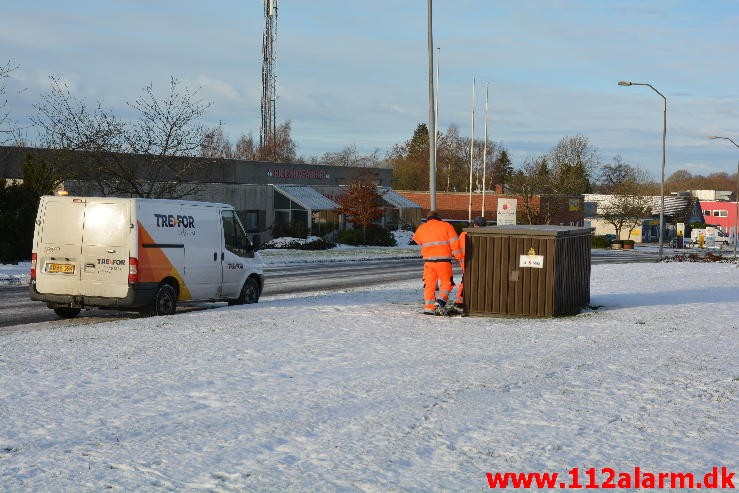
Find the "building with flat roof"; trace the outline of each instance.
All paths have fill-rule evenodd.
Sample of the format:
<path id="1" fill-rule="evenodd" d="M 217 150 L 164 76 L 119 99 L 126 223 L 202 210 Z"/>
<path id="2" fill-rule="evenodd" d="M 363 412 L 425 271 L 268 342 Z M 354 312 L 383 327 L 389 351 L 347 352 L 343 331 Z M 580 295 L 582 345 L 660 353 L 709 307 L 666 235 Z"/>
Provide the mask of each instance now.
<path id="1" fill-rule="evenodd" d="M 337 214 L 338 198 L 343 194 L 346 187 L 356 180 L 373 183 L 382 197 L 383 215 L 379 222 L 382 226 L 392 229 L 419 222 L 423 213 L 419 205 L 393 191 L 391 187 L 392 168 L 366 168 L 203 158 L 169 158 L 168 167 L 196 159 L 201 161 L 195 173 L 184 181 L 193 190 L 181 198 L 193 200 L 228 203 L 236 209 L 247 232 L 262 242 L 271 239 L 275 229 L 298 231 L 307 234 L 321 235 L 346 226 L 344 219 Z M 5 179 L 22 179 L 24 162 L 29 154 L 53 163 L 55 150 L 17 147 L 0 147 L 0 172 Z M 78 163 L 85 159 L 95 159 L 91 155 L 83 153 L 67 153 L 65 169 L 74 179 L 64 180 L 64 189 L 74 196 L 100 196 L 104 193 L 94 179 L 77 176 L 82 167 Z M 117 159 L 130 162 L 132 167 L 140 164 L 146 157 L 134 155 L 116 155 Z"/>

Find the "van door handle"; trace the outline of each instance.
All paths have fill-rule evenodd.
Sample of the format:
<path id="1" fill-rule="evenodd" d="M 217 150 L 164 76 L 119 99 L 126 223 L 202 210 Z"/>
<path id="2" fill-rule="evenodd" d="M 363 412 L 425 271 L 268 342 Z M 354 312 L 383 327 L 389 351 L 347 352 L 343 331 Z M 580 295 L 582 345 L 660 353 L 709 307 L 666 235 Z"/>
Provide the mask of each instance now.
<path id="1" fill-rule="evenodd" d="M 221 254 L 221 260 L 223 261 L 225 258 L 225 254 L 223 251 Z"/>
<path id="2" fill-rule="evenodd" d="M 114 253 L 117 251 L 114 249 L 107 249 L 107 253 Z"/>
<path id="3" fill-rule="evenodd" d="M 214 252 L 213 257 L 215 262 L 216 260 L 217 262 L 217 252 Z"/>

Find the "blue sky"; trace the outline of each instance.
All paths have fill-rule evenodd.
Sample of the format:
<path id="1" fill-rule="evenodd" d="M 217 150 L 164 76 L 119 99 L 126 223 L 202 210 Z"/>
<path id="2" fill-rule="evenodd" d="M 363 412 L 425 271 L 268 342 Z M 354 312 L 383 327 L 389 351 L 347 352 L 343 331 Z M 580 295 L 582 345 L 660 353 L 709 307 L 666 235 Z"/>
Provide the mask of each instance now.
<path id="1" fill-rule="evenodd" d="M 668 98 L 667 176 L 681 168 L 700 175 L 717 171 L 736 172 L 739 150 L 726 141 L 708 140 L 711 133 L 739 140 L 739 0 L 682 1 L 518 0 L 435 0 L 434 5 L 434 42 L 441 49 L 440 72 L 439 124 L 442 130 L 455 123 L 463 135 L 470 136 L 472 77 L 478 79 L 476 137 L 482 138 L 485 81 L 489 84 L 488 137 L 505 145 L 518 168 L 526 157 L 548 152 L 562 137 L 584 134 L 606 163 L 619 153 L 626 162 L 642 167 L 659 180 L 663 100 L 647 87 L 618 87 L 618 80 L 650 83 Z M 205 123 L 214 126 L 220 121 L 233 142 L 242 133 L 259 134 L 261 85 L 262 0 L 198 2 L 178 0 L 81 1 L 3 0 L 0 28 L 0 61 L 19 65 L 10 82 L 9 109 L 17 122 L 25 123 L 40 95 L 49 90 L 48 75 L 56 75 L 68 80 L 75 95 L 91 102 L 100 101 L 122 118 L 130 114 L 125 101 L 134 101 L 148 82 L 163 94 L 172 75 L 213 103 Z M 299 155 L 314 156 L 355 144 L 360 151 L 387 150 L 409 138 L 417 124 L 428 119 L 428 78 L 425 0 L 280 0 L 277 27 L 278 121 L 291 120 Z"/>

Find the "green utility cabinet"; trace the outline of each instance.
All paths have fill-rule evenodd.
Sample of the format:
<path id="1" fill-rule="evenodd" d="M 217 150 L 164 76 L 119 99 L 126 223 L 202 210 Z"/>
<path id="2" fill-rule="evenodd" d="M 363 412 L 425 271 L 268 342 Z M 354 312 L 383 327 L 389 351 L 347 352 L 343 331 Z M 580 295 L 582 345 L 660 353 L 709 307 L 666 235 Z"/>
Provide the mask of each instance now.
<path id="1" fill-rule="evenodd" d="M 577 314 L 590 303 L 591 244 L 592 228 L 543 225 L 515 225 L 472 228 L 466 228 L 466 251 L 464 279 L 464 296 L 465 312 L 471 316 L 551 317 Z"/>

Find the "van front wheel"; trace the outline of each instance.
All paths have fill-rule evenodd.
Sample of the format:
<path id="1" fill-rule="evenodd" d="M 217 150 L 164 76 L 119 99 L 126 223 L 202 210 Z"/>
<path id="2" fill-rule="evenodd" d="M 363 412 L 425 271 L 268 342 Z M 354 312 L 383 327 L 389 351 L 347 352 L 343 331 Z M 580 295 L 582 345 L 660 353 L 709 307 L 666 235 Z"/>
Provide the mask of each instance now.
<path id="1" fill-rule="evenodd" d="M 148 314 L 152 316 L 169 315 L 175 314 L 177 297 L 175 290 L 170 284 L 163 284 L 158 289 L 152 301 Z"/>
<path id="2" fill-rule="evenodd" d="M 80 308 L 66 307 L 57 307 L 53 309 L 58 316 L 63 319 L 68 319 L 75 318 L 79 314 L 81 310 Z"/>
<path id="3" fill-rule="evenodd" d="M 239 296 L 236 300 L 229 301 L 229 305 L 233 305 L 237 304 L 239 305 L 257 303 L 260 295 L 258 282 L 253 278 L 251 277 L 246 279 Z"/>

